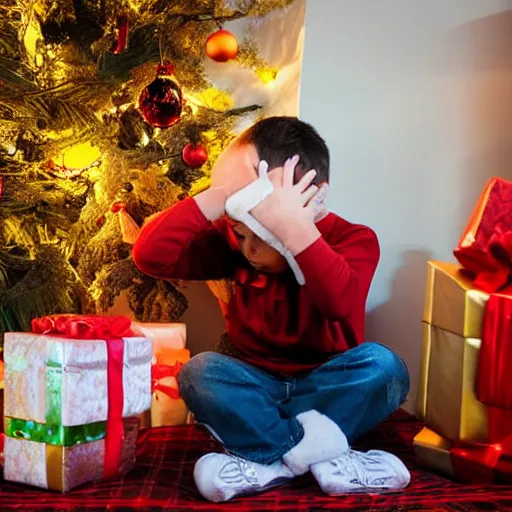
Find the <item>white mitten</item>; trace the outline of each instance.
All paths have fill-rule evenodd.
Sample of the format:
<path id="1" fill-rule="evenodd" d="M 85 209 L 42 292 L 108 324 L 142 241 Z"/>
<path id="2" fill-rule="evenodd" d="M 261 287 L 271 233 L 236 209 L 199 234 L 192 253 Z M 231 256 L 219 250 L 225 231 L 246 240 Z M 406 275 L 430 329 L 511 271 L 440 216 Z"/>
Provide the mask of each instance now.
<path id="1" fill-rule="evenodd" d="M 249 212 L 254 208 L 273 192 L 274 188 L 268 177 L 268 165 L 266 161 L 261 161 L 258 168 L 259 178 L 254 181 L 228 198 L 225 205 L 226 212 L 232 219 L 244 224 L 262 240 L 276 250 L 286 259 L 296 278 L 299 285 L 305 285 L 305 278 L 300 268 L 291 252 L 266 228 Z"/>

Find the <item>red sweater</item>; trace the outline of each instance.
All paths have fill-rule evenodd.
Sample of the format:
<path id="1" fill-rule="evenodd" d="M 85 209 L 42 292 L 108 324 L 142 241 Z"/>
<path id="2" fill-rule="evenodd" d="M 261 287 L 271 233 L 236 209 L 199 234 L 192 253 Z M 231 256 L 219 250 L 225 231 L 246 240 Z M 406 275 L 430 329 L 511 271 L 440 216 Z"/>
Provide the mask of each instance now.
<path id="1" fill-rule="evenodd" d="M 133 249 L 133 259 L 141 271 L 156 278 L 171 280 L 210 280 L 230 278 L 234 281 L 234 294 L 228 305 L 221 304 L 225 320 L 227 334 L 245 362 L 273 373 L 291 375 L 311 370 L 325 362 L 329 358 L 361 343 L 364 336 L 365 305 L 369 289 L 379 258 L 379 246 L 375 233 L 367 227 L 349 223 L 331 212 L 316 225 L 322 236 L 295 258 L 307 281 L 304 286 L 298 285 L 291 271 L 280 274 L 262 274 L 251 267 L 238 248 L 238 244 L 226 218 L 222 218 L 214 223 L 209 222 L 199 209 L 194 199 L 189 198 L 170 208 L 145 227 Z"/>

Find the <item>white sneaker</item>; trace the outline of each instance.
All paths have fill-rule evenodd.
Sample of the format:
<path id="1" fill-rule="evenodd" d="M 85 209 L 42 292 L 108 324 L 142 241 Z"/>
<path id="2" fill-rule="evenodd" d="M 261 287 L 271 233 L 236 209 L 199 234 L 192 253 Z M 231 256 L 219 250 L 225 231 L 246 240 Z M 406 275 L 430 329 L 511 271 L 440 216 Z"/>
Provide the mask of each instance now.
<path id="1" fill-rule="evenodd" d="M 359 452 L 349 449 L 341 457 L 312 465 L 311 470 L 318 483 L 324 492 L 330 495 L 336 495 L 352 493 L 378 493 L 387 490 L 399 490 L 405 488 L 410 483 L 410 474 L 403 462 L 392 454 L 378 450 L 372 450 L 366 453 Z"/>
<path id="2" fill-rule="evenodd" d="M 248 461 L 232 455 L 217 453 L 210 453 L 200 458 L 195 465 L 194 478 L 198 490 L 203 497 L 212 502 L 220 502 L 227 501 L 235 497 L 244 496 L 262 492 L 288 481 L 295 476 L 281 460 L 270 465 L 266 465 Z"/>

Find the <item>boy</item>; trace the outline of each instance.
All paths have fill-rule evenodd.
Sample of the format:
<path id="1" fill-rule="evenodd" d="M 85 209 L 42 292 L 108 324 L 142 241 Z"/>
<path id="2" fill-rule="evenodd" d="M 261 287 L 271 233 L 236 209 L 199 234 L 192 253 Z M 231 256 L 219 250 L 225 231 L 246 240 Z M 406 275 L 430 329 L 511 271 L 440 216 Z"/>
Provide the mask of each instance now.
<path id="1" fill-rule="evenodd" d="M 411 477 L 401 461 L 389 453 L 373 450 L 365 454 L 349 450 L 350 443 L 382 421 L 404 401 L 409 388 L 408 372 L 401 358 L 378 343 L 363 343 L 365 303 L 380 254 L 377 238 L 369 228 L 351 223 L 325 210 L 322 204 L 329 178 L 329 151 L 324 141 L 310 125 L 289 116 L 263 119 L 241 135 L 216 161 L 209 189 L 166 210 L 143 229 L 133 251 L 134 261 L 143 272 L 161 279 L 200 280 L 231 279 L 233 292 L 221 303 L 227 335 L 234 349 L 233 357 L 213 352 L 202 353 L 192 358 L 178 375 L 181 394 L 198 422 L 204 423 L 229 453 L 204 455 L 195 465 L 194 476 L 199 492 L 207 499 L 217 502 L 265 490 L 310 470 L 325 493 L 369 492 L 406 487 Z M 241 222 L 226 217 L 225 205 L 255 182 L 268 166 L 271 189 L 247 214 L 283 245 L 287 259 Z"/>

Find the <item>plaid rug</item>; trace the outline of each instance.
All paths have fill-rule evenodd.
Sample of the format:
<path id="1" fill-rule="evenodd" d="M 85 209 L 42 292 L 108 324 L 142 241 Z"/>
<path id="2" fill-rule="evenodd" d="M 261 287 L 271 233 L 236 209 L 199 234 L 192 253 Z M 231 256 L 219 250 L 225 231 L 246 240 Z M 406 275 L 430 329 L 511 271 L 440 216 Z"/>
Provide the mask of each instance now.
<path id="1" fill-rule="evenodd" d="M 0 511 L 15 510 L 32 511 L 100 511 L 119 512 L 144 511 L 148 512 L 171 511 L 291 511 L 295 512 L 350 511 L 356 512 L 391 511 L 441 512 L 512 511 L 512 486 L 464 486 L 417 468 L 412 448 L 412 439 L 422 426 L 404 413 L 399 412 L 360 441 L 360 449 L 378 448 L 390 451 L 402 458 L 412 472 L 412 483 L 404 493 L 390 493 L 378 496 L 356 495 L 341 497 L 324 496 L 310 475 L 299 478 L 285 486 L 260 495 L 223 504 L 206 503 L 197 493 L 192 476 L 195 461 L 207 451 L 220 451 L 218 446 L 201 428 L 192 426 L 152 429 L 140 445 L 141 452 L 136 468 L 120 481 L 87 486 L 65 495 L 50 493 L 7 482 L 0 482 Z"/>

